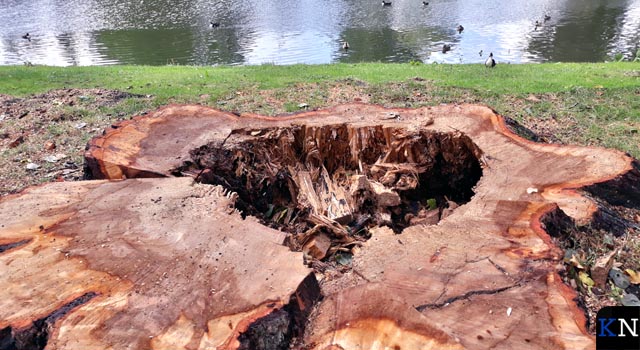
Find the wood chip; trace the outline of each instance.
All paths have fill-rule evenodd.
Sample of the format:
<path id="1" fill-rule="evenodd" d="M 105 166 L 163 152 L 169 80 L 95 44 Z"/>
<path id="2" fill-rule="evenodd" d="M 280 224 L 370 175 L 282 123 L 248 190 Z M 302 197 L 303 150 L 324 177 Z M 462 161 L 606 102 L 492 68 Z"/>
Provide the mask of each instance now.
<path id="1" fill-rule="evenodd" d="M 303 252 L 311 256 L 316 259 L 320 260 L 324 258 L 331 245 L 331 240 L 327 235 L 323 233 L 319 233 L 313 237 L 305 244 L 303 248 Z"/>
<path id="2" fill-rule="evenodd" d="M 613 257 L 615 256 L 616 252 L 615 250 L 597 259 L 595 263 L 591 269 L 591 276 L 597 288 L 603 288 L 606 284 L 607 278 L 610 271 L 613 265 L 614 261 Z"/>

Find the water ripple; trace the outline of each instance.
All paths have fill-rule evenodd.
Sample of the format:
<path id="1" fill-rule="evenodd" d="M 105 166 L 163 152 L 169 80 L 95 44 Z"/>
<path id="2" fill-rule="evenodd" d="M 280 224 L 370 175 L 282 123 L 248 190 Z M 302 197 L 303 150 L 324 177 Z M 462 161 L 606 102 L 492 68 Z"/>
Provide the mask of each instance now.
<path id="1" fill-rule="evenodd" d="M 394 0 L 392 6 L 382 7 L 378 1 L 348 0 L 300 0 L 275 2 L 270 0 L 134 0 L 1 0 L 0 5 L 0 65 L 30 63 L 52 65 L 153 64 L 194 64 L 198 65 L 275 63 L 280 64 L 378 61 L 393 62 L 422 61 L 428 63 L 481 63 L 491 51 L 500 63 L 514 63 L 556 61 L 601 61 L 618 54 L 631 59 L 640 47 L 640 0 L 616 0 L 605 2 L 598 0 L 534 0 L 506 4 L 499 0 L 451 0 L 431 1 L 427 7 L 417 0 Z M 344 40 L 351 44 L 348 52 L 341 49 Z M 451 45 L 452 51 L 442 53 L 443 44 Z M 459 23 L 466 29 L 460 34 L 455 29 Z M 30 41 L 21 37 L 28 32 L 32 36 Z M 544 14 L 551 15 L 551 20 L 543 21 Z M 210 22 L 218 23 L 214 29 Z"/>

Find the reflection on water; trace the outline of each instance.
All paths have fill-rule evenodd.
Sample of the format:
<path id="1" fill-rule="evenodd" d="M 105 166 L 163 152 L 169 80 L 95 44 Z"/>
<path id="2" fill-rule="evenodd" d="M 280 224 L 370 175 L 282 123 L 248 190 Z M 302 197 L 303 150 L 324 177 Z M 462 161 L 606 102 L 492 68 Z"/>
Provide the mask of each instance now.
<path id="1" fill-rule="evenodd" d="M 120 63 L 161 65 L 168 64 L 196 65 L 273 63 L 278 64 L 379 61 L 390 62 L 417 61 L 447 63 L 482 63 L 491 51 L 499 62 L 601 61 L 619 52 L 630 58 L 640 47 L 640 0 L 535 0 L 512 2 L 497 0 L 432 0 L 424 7 L 421 0 L 393 0 L 393 6 L 382 7 L 379 0 L 302 0 L 280 1 L 258 0 L 75 0 L 58 1 L 43 0 L 0 0 L 0 65 L 30 63 L 53 65 L 99 65 Z M 447 54 L 441 50 L 445 43 L 453 47 Z M 465 29 L 461 34 L 454 29 L 461 23 Z M 343 41 L 349 42 L 350 50 L 342 50 Z M 28 31 L 32 40 L 21 38 Z M 219 27 L 211 28 L 210 22 L 220 23 Z M 552 17 L 545 21 L 545 13 Z"/>

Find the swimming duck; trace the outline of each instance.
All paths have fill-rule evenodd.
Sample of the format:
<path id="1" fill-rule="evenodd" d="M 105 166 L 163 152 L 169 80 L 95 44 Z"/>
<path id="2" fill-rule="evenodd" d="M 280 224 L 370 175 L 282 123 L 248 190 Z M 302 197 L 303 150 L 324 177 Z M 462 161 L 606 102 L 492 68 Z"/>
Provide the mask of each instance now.
<path id="1" fill-rule="evenodd" d="M 544 21 L 547 21 L 551 19 L 551 16 L 546 14 L 544 16 Z"/>
<path id="2" fill-rule="evenodd" d="M 429 5 L 429 2 L 425 1 L 422 1 L 422 4 L 425 6 Z"/>
<path id="3" fill-rule="evenodd" d="M 447 44 L 444 44 L 442 48 L 442 53 L 445 53 L 451 50 L 451 45 Z"/>
<path id="4" fill-rule="evenodd" d="M 485 66 L 489 68 L 491 68 L 495 67 L 496 63 L 493 57 L 493 55 L 491 52 L 490 54 L 486 61 L 485 62 Z"/>
<path id="5" fill-rule="evenodd" d="M 456 27 L 456 31 L 457 30 L 459 34 L 464 30 L 464 27 L 461 25 L 459 25 Z"/>
<path id="6" fill-rule="evenodd" d="M 24 39 L 28 39 L 27 40 L 31 41 L 31 37 L 29 33 L 24 34 L 26 35 L 22 35 L 23 40 Z"/>
<path id="7" fill-rule="evenodd" d="M 342 46 L 342 47 L 345 51 L 349 49 L 350 47 L 348 42 L 346 41 L 345 41 Z"/>
<path id="8" fill-rule="evenodd" d="M 382 0 L 382 6 L 391 6 L 392 2 L 390 1 Z"/>
<path id="9" fill-rule="evenodd" d="M 220 27 L 220 23 L 219 22 L 215 22 L 211 21 L 210 23 L 210 27 L 212 28 L 216 28 Z"/>

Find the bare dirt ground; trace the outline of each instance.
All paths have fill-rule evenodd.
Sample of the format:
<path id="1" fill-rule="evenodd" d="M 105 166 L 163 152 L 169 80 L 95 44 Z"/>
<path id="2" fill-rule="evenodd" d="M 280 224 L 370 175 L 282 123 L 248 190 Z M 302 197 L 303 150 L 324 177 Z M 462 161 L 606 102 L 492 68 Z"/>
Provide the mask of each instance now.
<path id="1" fill-rule="evenodd" d="M 66 89 L 53 91 L 25 98 L 17 98 L 6 95 L 0 95 L 0 165 L 1 172 L 0 195 L 16 192 L 28 186 L 44 182 L 78 180 L 83 177 L 82 168 L 83 162 L 82 153 L 87 141 L 115 121 L 131 117 L 117 111 L 117 105 L 129 98 L 140 98 L 124 92 L 96 89 Z"/>
<path id="2" fill-rule="evenodd" d="M 132 109 L 126 103 L 132 99 L 148 101 L 147 106 L 151 106 L 152 96 L 133 95 L 125 92 L 100 89 L 63 89 L 23 98 L 0 95 L 0 197 L 20 191 L 26 187 L 52 181 L 75 181 L 83 179 L 83 152 L 88 139 L 100 134 L 109 125 L 145 111 Z M 590 227 L 576 227 L 567 231 L 555 240 L 566 252 L 565 260 L 559 267 L 565 282 L 579 291 L 579 302 L 585 309 L 591 331 L 595 332 L 594 316 L 601 307 L 609 305 L 620 305 L 623 294 L 633 294 L 640 298 L 640 277 L 634 278 L 632 273 L 640 270 L 640 210 L 636 208 L 612 207 L 611 209 L 627 222 L 637 225 L 618 237 L 604 230 Z M 279 114 L 322 105 L 326 106 L 351 102 L 375 103 L 392 106 L 413 107 L 443 103 L 482 103 L 474 92 L 456 91 L 440 95 L 428 81 L 420 80 L 390 84 L 383 87 L 373 87 L 357 81 L 346 79 L 328 84 L 301 84 L 284 89 L 236 91 L 216 102 L 213 107 L 233 111 Z M 577 120 L 567 116 L 538 118 L 528 114 L 519 117 L 524 126 L 517 131 L 541 142 L 563 143 L 572 140 L 582 128 Z M 625 278 L 631 282 L 626 288 L 618 287 L 610 277 L 604 286 L 593 285 L 594 266 L 609 254 L 614 266 L 624 271 Z M 556 95 L 540 94 L 524 98 L 504 97 L 502 111 L 508 118 L 510 111 L 525 109 L 529 105 L 543 100 L 552 103 L 561 103 Z M 333 261 L 326 261 L 321 263 L 324 274 L 341 273 L 340 266 Z M 339 267 L 326 269 L 328 265 Z"/>

